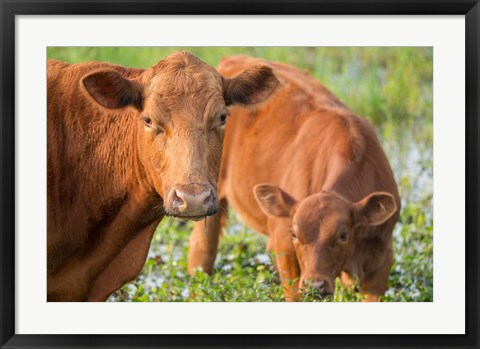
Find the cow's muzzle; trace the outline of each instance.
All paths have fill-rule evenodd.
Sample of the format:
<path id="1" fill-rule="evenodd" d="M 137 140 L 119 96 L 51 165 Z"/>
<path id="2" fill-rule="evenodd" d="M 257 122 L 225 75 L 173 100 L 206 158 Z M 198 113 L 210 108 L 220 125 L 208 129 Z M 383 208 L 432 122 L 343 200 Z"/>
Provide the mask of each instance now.
<path id="1" fill-rule="evenodd" d="M 165 205 L 166 213 L 177 218 L 188 220 L 200 220 L 207 216 L 214 215 L 218 210 L 218 202 L 214 188 L 209 185 L 204 185 L 192 184 L 190 185 L 177 185 L 172 187 L 167 197 L 167 201 Z"/>

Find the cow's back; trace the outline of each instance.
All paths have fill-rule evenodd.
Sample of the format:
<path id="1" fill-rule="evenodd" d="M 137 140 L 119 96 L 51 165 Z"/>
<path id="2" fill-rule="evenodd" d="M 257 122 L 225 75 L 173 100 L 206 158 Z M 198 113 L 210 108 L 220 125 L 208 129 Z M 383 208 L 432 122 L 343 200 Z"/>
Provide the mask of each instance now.
<path id="1" fill-rule="evenodd" d="M 225 76 L 235 76 L 241 71 L 256 63 L 269 64 L 282 84 L 277 92 L 268 100 L 255 109 L 232 108 L 232 115 L 227 125 L 220 183 L 222 192 L 245 222 L 257 231 L 266 232 L 267 218 L 260 209 L 253 195 L 253 187 L 260 183 L 269 183 L 279 186 L 291 194 L 297 199 L 302 199 L 311 194 L 324 190 L 333 190 L 353 201 L 359 200 L 373 191 L 387 191 L 395 195 L 399 207 L 398 194 L 392 172 L 373 128 L 367 121 L 356 116 L 329 91 L 306 73 L 288 65 L 268 62 L 246 56 L 226 57 L 217 69 Z"/>

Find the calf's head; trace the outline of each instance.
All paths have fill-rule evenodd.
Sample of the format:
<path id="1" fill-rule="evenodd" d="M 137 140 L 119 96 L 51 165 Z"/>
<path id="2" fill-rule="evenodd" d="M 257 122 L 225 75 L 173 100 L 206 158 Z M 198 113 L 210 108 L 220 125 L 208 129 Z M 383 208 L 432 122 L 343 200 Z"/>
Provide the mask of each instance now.
<path id="1" fill-rule="evenodd" d="M 301 270 L 300 287 L 304 288 L 307 283 L 316 288 L 321 296 L 329 295 L 334 293 L 334 280 L 340 273 L 349 256 L 355 241 L 369 236 L 361 236 L 361 231 L 365 232 L 364 227 L 380 225 L 389 219 L 396 211 L 396 204 L 392 195 L 384 192 L 374 192 L 357 202 L 352 202 L 340 196 L 334 192 L 323 192 L 314 194 L 302 200 L 297 201 L 287 193 L 278 187 L 262 183 L 254 188 L 254 194 L 259 205 L 265 214 L 271 217 L 286 217 L 290 219 L 291 238 Z"/>
<path id="2" fill-rule="evenodd" d="M 228 106 L 235 104 L 249 105 L 258 103 L 266 99 L 276 88 L 279 82 L 269 67 L 262 65 L 253 66 L 234 78 L 226 78 L 192 54 L 181 52 L 170 56 L 135 77 L 131 78 L 112 69 L 103 69 L 95 71 L 82 78 L 81 83 L 95 102 L 106 108 L 114 109 L 132 106 L 137 109 L 135 113 L 137 133 L 137 153 L 150 182 L 163 199 L 166 214 L 180 218 L 198 220 L 205 216 L 215 214 L 218 208 L 216 186 L 221 159 L 225 125 L 229 114 Z"/>

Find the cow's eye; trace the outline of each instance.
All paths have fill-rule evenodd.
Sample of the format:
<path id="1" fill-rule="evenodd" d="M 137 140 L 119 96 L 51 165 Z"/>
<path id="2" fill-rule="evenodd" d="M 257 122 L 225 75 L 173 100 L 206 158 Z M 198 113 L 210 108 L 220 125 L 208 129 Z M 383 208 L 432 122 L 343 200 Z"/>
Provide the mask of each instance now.
<path id="1" fill-rule="evenodd" d="M 343 231 L 340 235 L 339 237 L 339 241 L 343 243 L 347 241 L 348 239 L 348 233 L 347 231 Z"/>
<path id="2" fill-rule="evenodd" d="M 225 125 L 228 114 L 226 113 L 225 113 L 221 115 L 220 118 L 220 126 L 221 126 Z"/>
<path id="3" fill-rule="evenodd" d="M 147 117 L 144 117 L 143 119 L 145 126 L 150 127 L 152 126 L 152 122 L 151 118 Z"/>

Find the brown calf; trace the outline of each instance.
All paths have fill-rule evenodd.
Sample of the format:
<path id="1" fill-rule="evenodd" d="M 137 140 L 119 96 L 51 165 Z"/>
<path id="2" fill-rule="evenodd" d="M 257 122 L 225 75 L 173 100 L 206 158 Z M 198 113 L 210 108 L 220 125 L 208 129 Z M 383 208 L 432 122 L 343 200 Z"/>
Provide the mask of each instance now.
<path id="1" fill-rule="evenodd" d="M 224 78 L 217 71 L 189 53 L 178 53 L 168 57 L 146 70 L 126 68 L 106 63 L 91 62 L 79 64 L 68 64 L 53 60 L 48 63 L 48 301 L 63 301 L 105 300 L 111 293 L 138 275 L 144 263 L 155 228 L 164 215 L 196 220 L 216 213 L 218 208 L 216 186 L 222 151 L 227 106 L 235 104 L 254 104 L 267 98 L 277 86 L 278 81 L 268 66 L 254 65 L 234 79 Z"/>
<path id="2" fill-rule="evenodd" d="M 334 279 L 341 275 L 344 282 L 351 283 L 353 274 L 359 277 L 361 290 L 369 300 L 376 300 L 385 292 L 392 259 L 392 230 L 398 218 L 400 205 L 396 184 L 392 172 L 372 126 L 365 120 L 356 116 L 323 86 L 308 75 L 288 65 L 267 62 L 243 56 L 225 58 L 217 69 L 223 74 L 233 77 L 254 64 L 268 64 L 282 83 L 273 97 L 255 109 L 232 108 L 231 112 L 234 117 L 228 120 L 218 188 L 220 205 L 226 209 L 227 201 L 248 226 L 269 236 L 268 248 L 274 250 L 279 256 L 276 262 L 286 293 L 287 300 L 295 300 L 298 296 L 298 289 L 304 287 L 307 280 L 323 295 L 334 293 Z M 188 271 L 193 272 L 197 266 L 211 273 L 216 253 L 224 210 L 207 219 L 207 238 L 203 233 L 203 223 L 196 224 L 191 239 Z M 289 280 L 295 282 L 293 287 L 289 287 Z"/>

